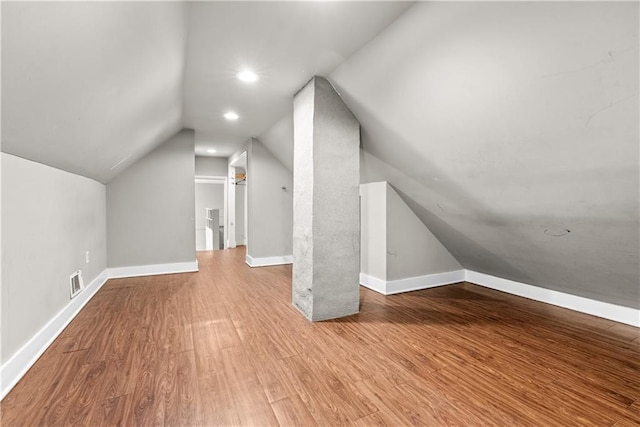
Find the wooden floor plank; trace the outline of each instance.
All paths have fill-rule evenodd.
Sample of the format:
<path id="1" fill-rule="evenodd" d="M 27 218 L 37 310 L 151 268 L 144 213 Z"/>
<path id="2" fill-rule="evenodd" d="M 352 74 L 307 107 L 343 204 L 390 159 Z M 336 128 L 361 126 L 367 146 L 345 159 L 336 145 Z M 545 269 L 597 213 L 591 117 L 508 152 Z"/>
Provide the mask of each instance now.
<path id="1" fill-rule="evenodd" d="M 126 412 L 129 396 L 130 395 L 124 395 L 98 402 L 92 408 L 91 417 L 88 426 L 121 426 L 126 425 Z"/>
<path id="2" fill-rule="evenodd" d="M 290 379 L 282 369 L 280 369 L 279 359 L 270 354 L 263 351 L 261 347 L 257 347 L 252 345 L 261 341 L 258 337 L 248 334 L 247 328 L 240 328 L 240 334 L 243 338 L 243 342 L 247 350 L 247 355 L 251 362 L 262 388 L 269 402 L 274 402 L 297 394 L 294 386 Z"/>
<path id="3" fill-rule="evenodd" d="M 282 368 L 289 374 L 298 394 L 312 415 L 320 424 L 339 425 L 349 424 L 350 420 L 344 407 L 345 403 L 339 400 L 333 394 L 330 385 L 318 380 L 318 376 L 304 363 L 300 356 L 293 356 L 293 357 L 281 360 Z"/>
<path id="4" fill-rule="evenodd" d="M 396 384 L 380 373 L 369 378 L 350 385 L 352 389 L 356 390 L 361 394 L 367 397 L 378 410 L 364 417 L 354 421 L 355 425 L 367 425 L 365 423 L 369 422 L 380 425 L 388 425 L 392 426 L 399 425 L 408 425 L 413 424 L 403 405 L 399 404 L 398 400 L 394 394 Z"/>
<path id="5" fill-rule="evenodd" d="M 53 425 L 59 424 L 66 425 L 87 425 L 89 421 L 93 406 L 99 401 L 98 396 L 95 392 L 104 379 L 106 362 L 101 361 L 82 366 L 76 375 L 76 380 L 69 388 L 63 399 L 56 401 L 52 406 L 56 407 L 56 412 L 61 413 L 60 421 L 48 421 L 48 424 Z"/>
<path id="6" fill-rule="evenodd" d="M 309 427 L 318 426 L 315 420 L 309 412 L 306 406 L 296 393 L 290 396 L 271 403 L 272 408 L 280 426 L 289 427 L 305 426 Z"/>
<path id="7" fill-rule="evenodd" d="M 198 388 L 198 379 L 194 351 L 186 351 L 168 355 L 169 361 L 167 379 L 167 385 L 164 400 L 165 413 L 164 420 L 165 425 L 173 426 L 184 425 L 202 425 L 202 421 L 199 414 L 202 412 L 202 405 Z"/>
<path id="8" fill-rule="evenodd" d="M 261 386 L 256 373 L 245 350 L 240 347 L 231 347 L 223 350 L 223 371 L 227 379 L 231 393 L 234 397 L 233 403 L 240 420 L 240 425 L 262 425 L 267 426 L 278 425 L 275 415 Z"/>
<path id="9" fill-rule="evenodd" d="M 308 322 L 291 304 L 291 266 L 248 268 L 243 248 L 198 253 L 199 273 L 193 273 L 109 280 L 1 403 L 1 426 L 66 425 L 312 426 L 316 425 L 403 426 L 407 425 L 542 426 L 640 426 L 640 329 L 464 283 L 390 296 L 381 295 L 361 287 L 361 313 L 347 318 L 317 323 Z"/>
<path id="10" fill-rule="evenodd" d="M 235 397 L 224 373 L 219 372 L 198 377 L 198 387 L 202 404 L 202 410 L 200 414 L 203 425 L 208 426 L 237 426 L 241 425 L 241 419 L 234 404 Z"/>
<path id="11" fill-rule="evenodd" d="M 29 421 L 21 424 L 25 425 L 46 424 L 60 423 L 65 416 L 64 412 L 68 405 L 68 395 L 81 386 L 80 376 L 84 373 L 83 368 L 86 364 L 86 350 L 62 354 L 69 357 L 56 358 L 57 363 L 52 363 L 52 365 L 45 369 L 50 369 L 49 373 L 55 379 L 44 382 L 46 388 L 41 388 L 36 385 L 36 393 L 44 391 L 38 398 L 31 402 L 34 406 L 28 405 L 29 411 L 22 414 Z M 30 388 L 27 392 L 31 392 Z M 16 409 L 20 407 L 16 405 Z"/>

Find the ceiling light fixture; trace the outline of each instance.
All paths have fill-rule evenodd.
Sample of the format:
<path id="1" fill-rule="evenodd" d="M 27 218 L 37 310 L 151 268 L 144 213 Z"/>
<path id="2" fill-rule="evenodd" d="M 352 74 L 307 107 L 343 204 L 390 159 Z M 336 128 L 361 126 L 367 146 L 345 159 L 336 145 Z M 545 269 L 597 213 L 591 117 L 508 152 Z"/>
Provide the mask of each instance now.
<path id="1" fill-rule="evenodd" d="M 230 121 L 234 121 L 238 119 L 239 117 L 240 116 L 236 113 L 232 111 L 231 111 L 224 113 L 224 118 Z"/>
<path id="2" fill-rule="evenodd" d="M 207 152 L 210 153 L 216 153 L 216 150 L 214 149 L 207 149 Z"/>
<path id="3" fill-rule="evenodd" d="M 250 70 L 245 69 L 237 73 L 236 76 L 239 80 L 244 82 L 251 83 L 252 83 L 258 80 L 258 78 L 257 74 Z"/>

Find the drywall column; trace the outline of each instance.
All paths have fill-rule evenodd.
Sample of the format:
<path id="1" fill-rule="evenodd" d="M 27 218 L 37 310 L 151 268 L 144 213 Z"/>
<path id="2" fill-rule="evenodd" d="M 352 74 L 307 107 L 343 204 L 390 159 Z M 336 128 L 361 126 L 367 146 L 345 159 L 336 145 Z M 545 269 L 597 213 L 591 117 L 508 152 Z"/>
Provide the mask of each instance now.
<path id="1" fill-rule="evenodd" d="M 359 155 L 360 135 L 358 122 L 326 79 L 315 77 L 294 97 L 294 188 L 293 253 L 294 257 L 293 276 L 293 304 L 308 318 L 315 321 L 340 317 L 357 313 L 359 309 L 360 233 L 359 204 Z"/>

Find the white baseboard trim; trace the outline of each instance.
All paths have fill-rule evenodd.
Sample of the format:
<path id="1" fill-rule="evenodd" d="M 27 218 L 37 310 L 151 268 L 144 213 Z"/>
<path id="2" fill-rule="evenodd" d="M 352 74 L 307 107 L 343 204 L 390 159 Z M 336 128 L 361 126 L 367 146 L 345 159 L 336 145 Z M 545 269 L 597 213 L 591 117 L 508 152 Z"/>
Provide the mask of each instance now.
<path id="1" fill-rule="evenodd" d="M 259 267 L 280 265 L 293 263 L 293 256 L 291 255 L 280 256 L 264 257 L 251 257 L 250 255 L 246 255 L 245 260 L 246 264 L 252 267 Z"/>
<path id="2" fill-rule="evenodd" d="M 424 289 L 456 283 L 465 281 L 465 270 L 461 270 L 439 273 L 396 280 L 386 281 L 360 272 L 360 284 L 368 288 L 385 295 L 389 295 L 406 292 Z"/>
<path id="3" fill-rule="evenodd" d="M 538 301 L 607 319 L 633 326 L 640 327 L 640 310 L 632 308 L 595 300 L 570 294 L 510 280 L 470 270 L 466 270 L 465 281 L 492 289 Z"/>
<path id="4" fill-rule="evenodd" d="M 379 293 L 387 295 L 386 290 L 386 285 L 387 281 L 378 278 L 364 273 L 360 273 L 359 277 L 360 285 Z"/>
<path id="5" fill-rule="evenodd" d="M 465 281 L 492 289 L 546 303 L 637 327 L 640 327 L 640 310 L 599 301 L 497 277 L 469 270 L 458 270 L 449 272 L 388 281 L 360 273 L 360 284 L 377 292 L 388 295 L 440 286 Z M 110 278 L 116 278 L 190 272 L 198 272 L 198 265 L 195 261 L 179 263 L 113 268 L 106 269 L 91 282 L 77 297 L 72 300 L 6 362 L 0 368 L 0 400 L 4 398 L 8 393 L 78 313 Z M 293 263 L 293 256 L 286 256 L 254 258 L 246 255 L 246 263 L 252 267 L 287 264 Z"/>
<path id="6" fill-rule="evenodd" d="M 109 271 L 106 269 L 101 273 L 45 325 L 24 345 L 6 362 L 0 368 L 0 399 L 4 398 L 51 344 L 87 303 L 109 279 Z"/>
<path id="7" fill-rule="evenodd" d="M 40 330 L 6 362 L 0 368 L 0 399 L 4 398 L 7 394 L 17 383 L 64 329 L 75 317 L 87 303 L 110 278 L 118 278 L 191 272 L 198 272 L 198 261 L 190 262 L 111 268 L 106 269 L 88 285 Z"/>
<path id="8" fill-rule="evenodd" d="M 389 295 L 418 290 L 466 281 L 481 286 L 557 306 L 637 327 L 640 327 L 640 310 L 578 296 L 497 277 L 469 270 L 458 270 L 449 272 L 434 274 L 390 281 L 386 281 L 360 272 L 360 284 L 372 290 L 385 295 Z"/>
<path id="9" fill-rule="evenodd" d="M 196 272 L 198 271 L 198 265 L 197 261 L 149 265 L 133 266 L 110 268 L 108 270 L 109 278 L 121 278 L 147 276 L 154 275 Z"/>

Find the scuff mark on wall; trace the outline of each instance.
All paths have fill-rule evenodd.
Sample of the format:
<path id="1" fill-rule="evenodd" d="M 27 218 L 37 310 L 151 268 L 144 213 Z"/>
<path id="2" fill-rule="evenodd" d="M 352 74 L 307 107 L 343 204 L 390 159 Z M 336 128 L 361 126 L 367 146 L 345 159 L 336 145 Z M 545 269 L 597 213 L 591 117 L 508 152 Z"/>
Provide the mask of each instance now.
<path id="1" fill-rule="evenodd" d="M 594 113 L 589 116 L 585 122 L 584 127 L 587 128 L 592 119 L 601 113 L 621 103 L 638 96 L 638 94 L 633 94 L 622 99 L 615 101 L 610 102 L 608 105 L 600 109 Z"/>
<path id="2" fill-rule="evenodd" d="M 554 73 L 550 74 L 543 75 L 542 78 L 547 78 L 560 76 L 565 74 L 576 73 L 588 70 L 599 66 L 608 63 L 615 62 L 616 58 L 622 54 L 638 49 L 637 46 L 627 48 L 618 50 L 609 50 L 607 53 L 607 57 L 590 64 L 582 67 Z"/>

